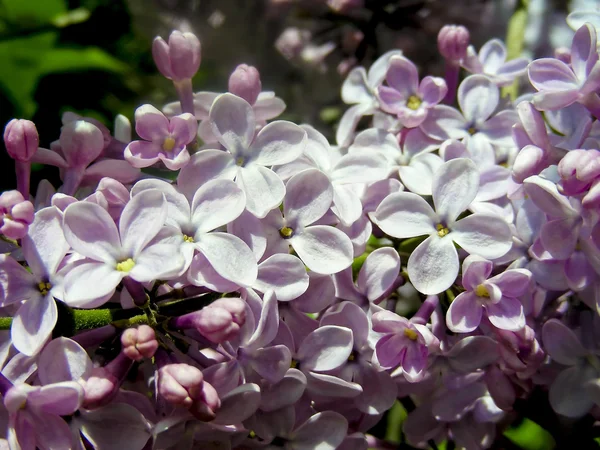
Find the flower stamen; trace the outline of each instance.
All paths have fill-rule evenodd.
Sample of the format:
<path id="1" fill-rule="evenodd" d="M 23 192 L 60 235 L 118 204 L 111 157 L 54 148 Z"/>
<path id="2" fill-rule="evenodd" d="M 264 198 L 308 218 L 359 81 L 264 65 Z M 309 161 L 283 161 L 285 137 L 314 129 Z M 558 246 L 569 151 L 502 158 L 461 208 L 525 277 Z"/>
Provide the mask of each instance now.
<path id="1" fill-rule="evenodd" d="M 476 287 L 475 292 L 478 297 L 490 298 L 490 295 L 487 289 L 483 284 L 480 284 Z"/>
<path id="2" fill-rule="evenodd" d="M 422 100 L 417 96 L 416 95 L 412 95 L 408 98 L 406 107 L 412 110 L 417 110 L 420 106 L 422 104 Z"/>
<path id="3" fill-rule="evenodd" d="M 292 237 L 293 233 L 293 229 L 289 227 L 285 226 L 286 227 L 282 227 L 279 231 L 281 237 L 285 239 Z"/>
<path id="4" fill-rule="evenodd" d="M 404 336 L 413 341 L 416 341 L 418 338 L 418 333 L 415 331 L 409 328 L 405 328 L 403 334 L 404 332 Z"/>
<path id="5" fill-rule="evenodd" d="M 450 232 L 450 231 L 447 227 L 440 223 L 436 226 L 438 236 L 441 237 L 443 237 L 449 234 Z"/>
<path id="6" fill-rule="evenodd" d="M 174 138 L 170 136 L 169 136 L 164 139 L 162 147 L 164 151 L 169 152 L 173 150 L 175 146 L 176 142 Z"/>
<path id="7" fill-rule="evenodd" d="M 135 261 L 131 258 L 122 261 L 118 263 L 117 262 L 116 268 L 118 271 L 128 273 L 126 272 L 130 272 L 135 265 Z"/>

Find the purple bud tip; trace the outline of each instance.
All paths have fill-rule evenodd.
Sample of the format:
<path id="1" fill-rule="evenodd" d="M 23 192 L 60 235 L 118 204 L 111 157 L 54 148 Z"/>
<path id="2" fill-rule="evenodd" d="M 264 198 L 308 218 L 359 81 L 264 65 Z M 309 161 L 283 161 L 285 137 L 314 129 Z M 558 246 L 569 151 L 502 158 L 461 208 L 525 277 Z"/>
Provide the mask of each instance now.
<path id="1" fill-rule="evenodd" d="M 32 159 L 39 146 L 39 136 L 35 124 L 29 120 L 19 119 L 13 119 L 5 126 L 4 136 L 4 140 L 7 151 L 12 158 L 18 161 L 27 162 Z"/>
<path id="2" fill-rule="evenodd" d="M 192 78 L 197 72 L 200 66 L 201 58 L 201 44 L 197 37 L 192 33 L 186 32 L 172 31 L 167 44 L 161 37 L 156 37 L 153 43 L 152 51 L 153 57 L 158 69 L 163 76 L 174 81 L 179 81 Z"/>
<path id="3" fill-rule="evenodd" d="M 240 64 L 236 68 L 229 78 L 229 91 L 234 94 L 242 98 L 252 105 L 255 103 L 262 88 L 259 71 L 255 67 L 244 64 Z"/>
<path id="4" fill-rule="evenodd" d="M 151 358 L 155 353 L 158 347 L 158 343 L 153 329 L 147 325 L 142 325 L 137 328 L 130 328 L 124 331 L 121 337 L 122 349 L 123 353 L 129 358 L 138 362 L 146 358 Z"/>
<path id="5" fill-rule="evenodd" d="M 445 59 L 456 63 L 465 58 L 468 46 L 470 42 L 470 35 L 468 30 L 464 26 L 458 25 L 445 25 L 438 34 L 438 47 L 439 51 Z"/>
<path id="6" fill-rule="evenodd" d="M 19 191 L 14 190 L 4 192 L 0 197 L 0 232 L 10 239 L 21 239 L 27 234 L 29 225 L 33 222 L 35 213 L 33 204 L 30 201 L 26 201 L 23 196 Z"/>

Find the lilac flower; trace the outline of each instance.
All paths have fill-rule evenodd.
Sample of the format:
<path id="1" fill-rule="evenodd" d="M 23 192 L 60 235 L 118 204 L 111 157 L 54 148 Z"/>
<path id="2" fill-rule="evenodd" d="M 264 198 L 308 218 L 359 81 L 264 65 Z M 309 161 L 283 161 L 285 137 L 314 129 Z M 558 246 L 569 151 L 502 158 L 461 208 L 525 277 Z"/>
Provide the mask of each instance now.
<path id="1" fill-rule="evenodd" d="M 206 182 L 214 178 L 234 179 L 239 187 L 246 193 L 247 203 L 246 208 L 256 216 L 262 218 L 272 209 L 279 205 L 285 195 L 285 186 L 276 174 L 266 167 L 292 161 L 301 154 L 306 140 L 306 133 L 299 127 L 291 122 L 279 121 L 273 122 L 266 126 L 255 136 L 255 117 L 251 106 L 244 100 L 231 94 L 223 94 L 216 99 L 211 108 L 210 119 L 215 134 L 219 141 L 228 151 L 214 150 L 204 150 L 195 154 L 191 162 L 179 176 L 178 183 L 186 194 L 190 193 Z"/>
<path id="2" fill-rule="evenodd" d="M 29 225 L 34 221 L 34 209 L 33 205 L 30 201 L 26 201 L 23 196 L 19 191 L 4 191 L 0 196 L 0 233 L 10 239 L 22 239 L 28 232 Z"/>
<path id="3" fill-rule="evenodd" d="M 3 297 L 2 306 L 24 301 L 14 316 L 11 331 L 12 342 L 18 350 L 27 355 L 34 355 L 39 351 L 50 336 L 57 320 L 58 313 L 54 298 L 62 299 L 62 275 L 58 273 L 60 264 L 69 248 L 62 231 L 62 214 L 55 206 L 41 210 L 37 213 L 27 236 L 22 240 L 23 253 L 31 271 L 30 273 L 9 256 L 3 255 L 0 261 L 0 273 L 2 273 Z"/>
<path id="4" fill-rule="evenodd" d="M 528 68 L 530 82 L 539 92 L 533 96 L 533 102 L 538 109 L 545 110 L 555 110 L 568 106 L 575 102 L 583 103 L 594 115 L 598 114 L 598 97 L 596 93 L 600 84 L 600 65 L 596 48 L 596 31 L 592 25 L 585 23 L 574 35 L 571 47 L 571 62 L 570 66 L 559 60 L 551 58 L 543 58 L 533 61 Z"/>
<path id="5" fill-rule="evenodd" d="M 381 109 L 397 116 L 401 124 L 405 127 L 412 128 L 417 127 L 426 119 L 429 109 L 439 103 L 445 96 L 447 92 L 446 82 L 442 78 L 427 76 L 419 83 L 417 68 L 412 62 L 403 56 L 395 55 L 389 61 L 386 76 L 387 86 L 379 86 L 377 92 Z"/>
<path id="6" fill-rule="evenodd" d="M 200 66 L 201 54 L 201 46 L 197 37 L 192 33 L 183 33 L 179 31 L 174 31 L 170 34 L 168 43 L 164 41 L 161 37 L 156 37 L 153 42 L 152 53 L 156 64 L 160 72 L 167 78 L 177 81 L 193 78 Z"/>
<path id="7" fill-rule="evenodd" d="M 190 157 L 186 146 L 195 139 L 197 130 L 197 122 L 192 114 L 186 113 L 168 119 L 163 113 L 151 105 L 146 104 L 137 108 L 135 113 L 136 131 L 143 140 L 130 142 L 125 149 L 125 159 L 136 168 L 148 167 L 161 160 L 169 170 L 178 170 L 188 162 Z"/>
<path id="8" fill-rule="evenodd" d="M 86 258 L 73 265 L 65 276 L 64 283 L 64 301 L 71 306 L 90 308 L 103 304 L 113 294 L 116 287 L 123 278 L 128 277 L 139 282 L 146 282 L 175 275 L 182 269 L 184 262 L 177 245 L 151 242 L 159 232 L 166 220 L 168 208 L 163 194 L 157 190 L 149 190 L 134 197 L 127 205 L 122 212 L 118 228 L 108 213 L 100 206 L 87 202 L 77 202 L 66 208 L 64 215 L 64 227 L 66 239 L 74 250 Z"/>
<path id="9" fill-rule="evenodd" d="M 525 58 L 517 58 L 506 62 L 507 51 L 503 42 L 497 39 L 492 39 L 482 46 L 477 55 L 472 45 L 468 47 L 466 56 L 461 65 L 468 71 L 474 74 L 483 74 L 490 78 L 497 86 L 508 86 L 518 77 L 525 74 L 529 61 Z"/>
<path id="10" fill-rule="evenodd" d="M 501 329 L 512 331 L 517 331 L 525 326 L 525 318 L 522 304 L 517 298 L 528 290 L 531 279 L 531 274 L 528 270 L 520 269 L 510 269 L 488 279 L 493 269 L 493 263 L 475 255 L 470 255 L 463 262 L 462 284 L 466 291 L 459 294 L 451 304 L 446 316 L 446 322 L 449 329 L 457 333 L 468 333 L 474 331 L 480 324 L 483 312 L 494 326 Z"/>
<path id="11" fill-rule="evenodd" d="M 458 256 L 454 242 L 461 246 L 465 251 L 488 258 L 497 258 L 503 255 L 511 248 L 511 233 L 507 223 L 500 217 L 482 214 L 476 214 L 457 220 L 460 213 L 466 209 L 476 196 L 479 184 L 479 175 L 473 162 L 463 158 L 447 161 L 435 174 L 432 190 L 435 212 L 423 198 L 411 193 L 401 192 L 388 196 L 371 216 L 375 223 L 388 235 L 399 238 L 405 238 L 429 234 L 428 238 L 417 247 L 408 260 L 408 271 L 411 282 L 418 291 L 427 294 L 436 294 L 450 287 L 458 275 L 459 265 Z"/>
<path id="12" fill-rule="evenodd" d="M 286 187 L 287 191 L 283 204 L 283 216 L 279 210 L 274 210 L 265 220 L 265 225 L 270 235 L 270 245 L 272 253 L 287 253 L 290 245 L 310 270 L 323 274 L 329 274 L 339 272 L 352 264 L 353 251 L 352 244 L 347 236 L 342 232 L 331 226 L 313 224 L 325 215 L 331 206 L 334 194 L 332 186 L 326 175 L 315 169 L 309 169 L 301 172 L 289 179 Z"/>

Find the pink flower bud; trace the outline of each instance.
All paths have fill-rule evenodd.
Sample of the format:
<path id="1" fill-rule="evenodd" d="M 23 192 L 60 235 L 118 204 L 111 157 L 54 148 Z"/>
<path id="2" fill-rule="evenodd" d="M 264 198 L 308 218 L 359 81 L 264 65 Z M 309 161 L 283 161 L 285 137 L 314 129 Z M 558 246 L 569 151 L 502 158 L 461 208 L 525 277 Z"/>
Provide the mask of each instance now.
<path id="1" fill-rule="evenodd" d="M 83 405 L 85 408 L 90 409 L 96 408 L 107 404 L 112 400 L 117 393 L 120 386 L 120 383 L 116 376 L 104 367 L 97 367 L 92 369 L 90 376 L 84 381 L 80 381 L 83 385 L 85 395 Z"/>
<path id="2" fill-rule="evenodd" d="M 230 77 L 228 86 L 229 92 L 242 98 L 252 105 L 255 103 L 262 88 L 259 71 L 255 67 L 243 64 L 238 65 Z"/>
<path id="3" fill-rule="evenodd" d="M 5 126 L 4 136 L 4 140 L 7 151 L 12 158 L 18 161 L 25 162 L 30 161 L 33 157 L 39 146 L 39 136 L 35 124 L 29 120 L 19 119 L 13 119 Z"/>
<path id="4" fill-rule="evenodd" d="M 600 176 L 600 152 L 597 150 L 574 150 L 567 152 L 558 165 L 558 172 L 561 178 L 560 191 L 566 195 L 576 195 L 585 191 L 591 186 L 592 182 Z"/>
<path id="5" fill-rule="evenodd" d="M 142 325 L 137 328 L 129 328 L 123 332 L 121 337 L 122 351 L 128 358 L 138 362 L 146 358 L 151 358 L 155 353 L 158 347 L 158 343 L 153 329 L 147 325 Z"/>
<path id="6" fill-rule="evenodd" d="M 198 368 L 185 364 L 182 363 L 178 364 L 167 364 L 160 368 L 158 372 L 158 392 L 168 402 L 188 408 L 191 413 L 200 420 L 205 421 L 209 421 L 215 418 L 215 412 L 220 406 L 220 400 L 216 391 L 213 386 L 208 383 L 204 382 L 202 373 Z"/>
<path id="7" fill-rule="evenodd" d="M 104 148 L 104 138 L 100 129 L 91 123 L 84 120 L 79 120 L 65 124 L 62 128 L 59 140 L 60 148 L 70 168 L 85 168 L 98 157 Z"/>
<path id="8" fill-rule="evenodd" d="M 537 174 L 547 166 L 547 156 L 545 151 L 539 147 L 532 145 L 527 145 L 518 153 L 514 162 L 512 174 L 514 180 L 519 183 L 522 183 L 525 178 Z"/>
<path id="9" fill-rule="evenodd" d="M 238 335 L 241 327 L 245 322 L 245 302 L 238 298 L 221 298 L 199 311 L 194 312 L 175 318 L 172 323 L 176 328 L 195 328 L 199 333 L 212 342 L 216 343 L 220 343 L 231 339 Z"/>
<path id="10" fill-rule="evenodd" d="M 10 239 L 21 239 L 27 234 L 29 225 L 33 222 L 35 214 L 33 204 L 29 201 L 25 201 L 24 196 L 18 191 L 15 190 L 3 192 L 0 196 L 0 232 Z"/>
<path id="11" fill-rule="evenodd" d="M 450 61 L 457 63 L 465 58 L 470 39 L 469 31 L 463 26 L 457 25 L 445 25 L 438 34 L 438 49 L 444 58 Z"/>
<path id="12" fill-rule="evenodd" d="M 192 78 L 197 72 L 199 68 L 201 60 L 201 44 L 197 37 L 192 33 L 187 32 L 173 31 L 170 36 L 168 44 L 160 37 L 156 37 L 153 43 L 152 51 L 153 57 L 158 69 L 163 76 L 174 81 L 179 81 Z"/>

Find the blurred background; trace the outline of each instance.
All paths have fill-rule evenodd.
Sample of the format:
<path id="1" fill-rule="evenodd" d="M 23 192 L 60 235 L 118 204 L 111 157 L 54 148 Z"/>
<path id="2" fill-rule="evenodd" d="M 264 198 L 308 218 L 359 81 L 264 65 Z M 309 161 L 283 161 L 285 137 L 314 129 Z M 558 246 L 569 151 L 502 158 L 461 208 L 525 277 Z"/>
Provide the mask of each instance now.
<path id="1" fill-rule="evenodd" d="M 508 21 L 516 8 L 528 4 L 530 12 L 528 50 L 532 54 L 547 53 L 554 24 L 564 21 L 568 3 L 560 0 L 165 0 L 0 0 L 0 122 L 3 126 L 13 117 L 31 119 L 36 123 L 43 148 L 59 137 L 62 112 L 71 111 L 100 120 L 111 129 L 115 115 L 119 113 L 132 119 L 136 106 L 149 102 L 159 107 L 176 98 L 172 84 L 157 73 L 151 55 L 152 40 L 157 34 L 167 38 L 171 30 L 194 31 L 202 42 L 202 62 L 200 71 L 194 80 L 194 90 L 226 91 L 229 73 L 240 63 L 254 64 L 260 71 L 264 90 L 272 90 L 288 104 L 284 119 L 311 123 L 333 140 L 335 124 L 344 110 L 339 94 L 341 83 L 352 66 L 369 64 L 388 49 L 399 48 L 420 67 L 421 74 L 443 75 L 443 60 L 437 55 L 436 38 L 438 30 L 446 23 L 458 23 L 469 27 L 476 48 L 491 37 L 504 37 Z M 2 190 L 13 188 L 15 182 L 11 162 L 3 150 L 0 161 Z M 57 177 L 54 167 L 34 172 L 33 185 L 42 177 Z"/>

